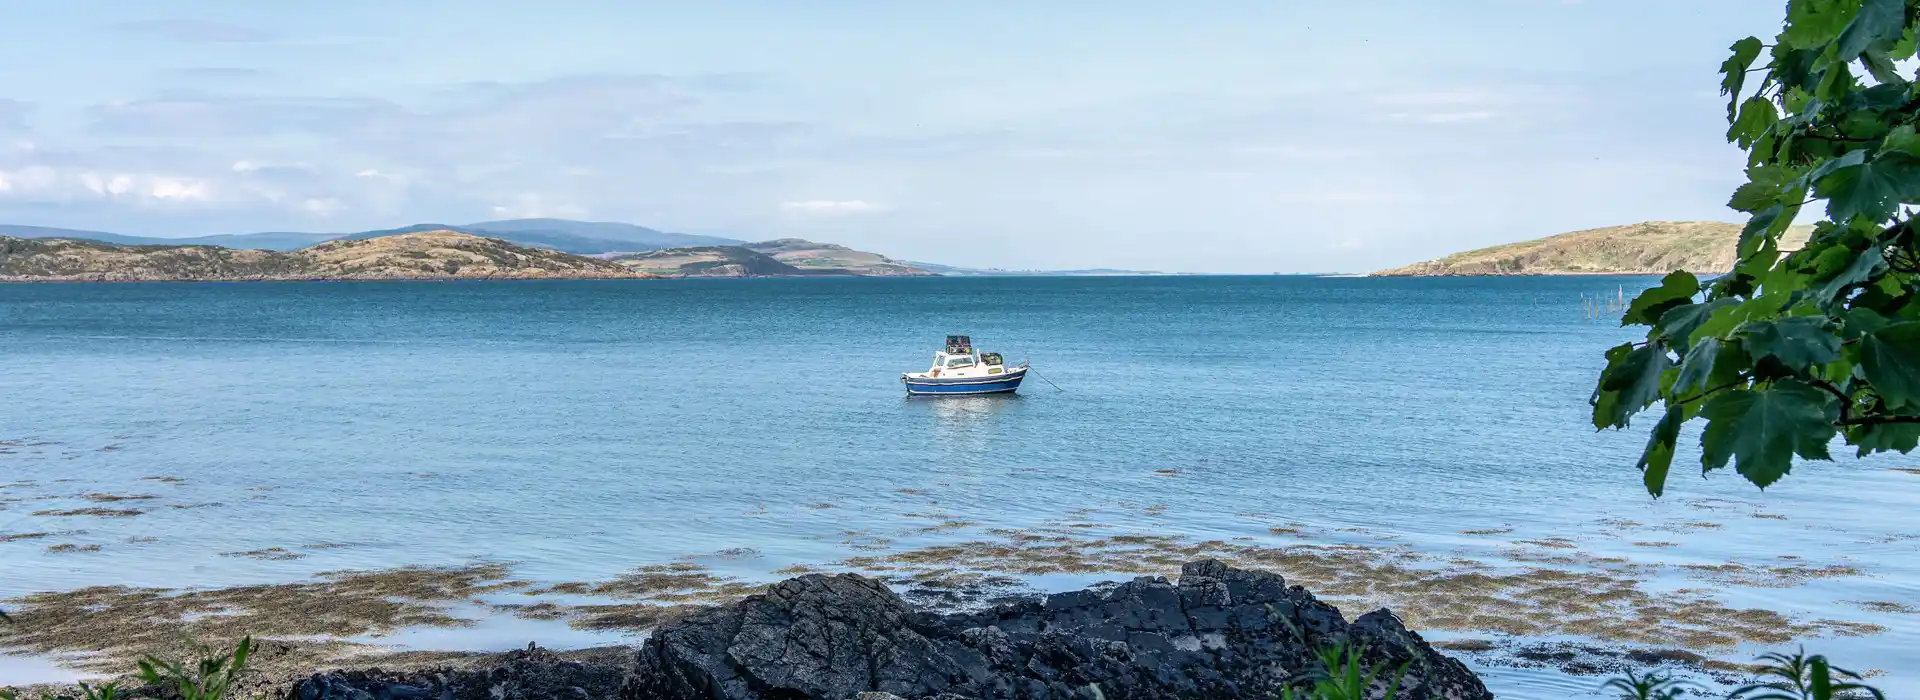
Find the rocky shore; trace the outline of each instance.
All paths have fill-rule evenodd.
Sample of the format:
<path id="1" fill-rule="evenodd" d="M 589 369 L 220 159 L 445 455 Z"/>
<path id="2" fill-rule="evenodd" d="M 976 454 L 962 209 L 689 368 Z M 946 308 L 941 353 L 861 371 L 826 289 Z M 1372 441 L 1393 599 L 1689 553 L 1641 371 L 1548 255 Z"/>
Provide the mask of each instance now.
<path id="1" fill-rule="evenodd" d="M 333 670 L 302 676 L 257 677 L 241 692 L 297 700 L 532 700 L 549 698 L 643 700 L 779 700 L 1081 699 L 1268 698 L 1308 684 L 1321 667 L 1315 652 L 1335 644 L 1361 648 L 1364 664 L 1404 670 L 1400 700 L 1480 700 L 1493 696 L 1464 664 L 1437 651 L 1385 608 L 1348 620 L 1335 608 L 1276 574 L 1235 568 L 1214 560 L 1187 562 L 1176 584 L 1156 576 L 997 605 L 981 611 L 941 613 L 913 605 L 879 582 L 856 574 L 807 574 L 775 584 L 766 592 L 666 623 L 629 654 L 559 654 L 533 647 L 473 663 L 417 667 L 412 670 Z M 1383 676 L 1374 697 L 1383 697 L 1387 681 Z"/>

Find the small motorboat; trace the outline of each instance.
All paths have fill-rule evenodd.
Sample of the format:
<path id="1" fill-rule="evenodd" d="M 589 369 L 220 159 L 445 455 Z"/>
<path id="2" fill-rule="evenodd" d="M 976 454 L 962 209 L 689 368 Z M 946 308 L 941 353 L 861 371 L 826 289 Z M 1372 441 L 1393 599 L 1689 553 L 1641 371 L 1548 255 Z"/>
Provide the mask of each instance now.
<path id="1" fill-rule="evenodd" d="M 1030 369 L 1025 362 L 1015 367 L 1006 367 L 1000 353 L 975 353 L 969 336 L 947 336 L 946 349 L 935 354 L 932 367 L 926 372 L 903 374 L 901 379 L 909 395 L 962 395 L 1008 393 L 1015 392 Z"/>

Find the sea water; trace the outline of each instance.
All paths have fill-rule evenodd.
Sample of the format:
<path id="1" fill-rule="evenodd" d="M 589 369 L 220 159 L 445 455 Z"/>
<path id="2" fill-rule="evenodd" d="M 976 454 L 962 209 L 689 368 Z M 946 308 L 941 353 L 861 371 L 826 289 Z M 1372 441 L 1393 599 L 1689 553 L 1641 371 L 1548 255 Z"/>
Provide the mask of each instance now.
<path id="1" fill-rule="evenodd" d="M 1683 450 L 1666 499 L 1649 499 L 1634 468 L 1645 430 L 1595 432 L 1586 405 L 1604 349 L 1632 337 L 1630 329 L 1586 318 L 1581 298 L 1648 286 L 1648 278 L 1382 279 L 1265 277 L 964 278 L 395 283 L 69 284 L 0 286 L 0 442 L 0 482 L 34 482 L 0 513 L 0 533 L 86 531 L 50 539 L 0 542 L 0 597 L 102 584 L 202 587 L 297 580 L 321 571 L 505 561 L 521 576 L 547 581 L 601 580 L 637 566 L 719 551 L 750 551 L 760 573 L 794 563 L 829 569 L 853 553 L 843 532 L 886 533 L 895 549 L 958 536 L 902 531 L 902 514 L 937 507 L 983 528 L 1037 527 L 1078 511 L 1131 531 L 1225 540 L 1268 537 L 1262 512 L 1324 532 L 1354 532 L 1435 553 L 1491 546 L 1462 530 L 1511 529 L 1499 541 L 1568 537 L 1592 555 L 1708 565 L 1796 556 L 1862 572 L 1783 588 L 1726 588 L 1729 604 L 1778 610 L 1795 618 L 1872 622 L 1885 633 L 1807 642 L 1853 667 L 1885 670 L 1874 682 L 1898 693 L 1920 693 L 1920 615 L 1866 611 L 1848 601 L 1920 602 L 1920 476 L 1905 456 L 1806 463 L 1765 493 L 1725 471 L 1702 480 Z M 906 398 L 899 373 L 924 370 L 946 334 L 971 334 L 978 349 L 1032 362 L 1037 372 L 1012 398 Z M 1601 679 L 1495 665 L 1482 667 L 1502 697 L 1563 697 L 1592 690 Z M 74 495 L 139 492 L 202 508 L 151 508 L 131 519 L 34 516 L 45 509 L 102 506 Z M 1607 520 L 1712 523 L 1652 552 L 1597 530 Z M 517 647 L 522 626 L 495 621 L 473 629 L 418 632 L 436 648 Z M 318 542 L 339 545 L 284 562 L 221 555 Z M 0 684 L 33 679 L 34 661 L 0 663 Z M 53 542 L 102 545 L 96 552 L 47 552 Z"/>

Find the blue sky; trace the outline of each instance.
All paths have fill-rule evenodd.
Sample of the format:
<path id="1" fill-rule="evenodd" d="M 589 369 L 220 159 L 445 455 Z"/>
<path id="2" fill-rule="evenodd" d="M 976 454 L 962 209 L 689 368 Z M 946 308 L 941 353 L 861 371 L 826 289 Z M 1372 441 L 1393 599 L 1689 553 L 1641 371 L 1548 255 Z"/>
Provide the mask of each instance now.
<path id="1" fill-rule="evenodd" d="M 0 1 L 0 221 L 155 235 L 264 231 L 340 231 L 537 216 L 626 221 L 666 229 L 755 239 L 800 236 L 946 264 L 1016 267 L 1119 267 L 1232 272 L 1359 271 L 1546 233 L 1654 219 L 1736 219 L 1722 205 L 1740 179 L 1741 154 L 1726 144 L 1715 70 L 1733 39 L 1777 30 L 1781 3 L 1750 0 L 1460 0 L 1128 2 L 547 2 L 158 0 Z"/>

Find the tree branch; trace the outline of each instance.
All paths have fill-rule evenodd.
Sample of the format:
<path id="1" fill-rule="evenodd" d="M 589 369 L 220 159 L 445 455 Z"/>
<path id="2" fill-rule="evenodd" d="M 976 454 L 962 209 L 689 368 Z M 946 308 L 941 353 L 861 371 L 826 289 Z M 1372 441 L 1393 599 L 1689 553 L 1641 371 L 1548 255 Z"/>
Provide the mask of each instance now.
<path id="1" fill-rule="evenodd" d="M 1836 424 L 1852 426 L 1892 424 L 1920 424 L 1920 416 L 1864 416 L 1858 418 L 1844 419 Z"/>
<path id="2" fill-rule="evenodd" d="M 1810 382 L 1812 386 L 1822 389 L 1840 399 L 1840 419 L 1839 424 L 1846 425 L 1851 424 L 1851 406 L 1854 399 L 1831 383 L 1825 380 L 1814 379 Z"/>
<path id="3" fill-rule="evenodd" d="M 1714 393 L 1743 384 L 1750 378 L 1744 374 L 1734 380 L 1725 384 L 1701 391 L 1700 393 L 1688 398 L 1676 401 L 1674 405 L 1679 406 L 1699 400 Z"/>

